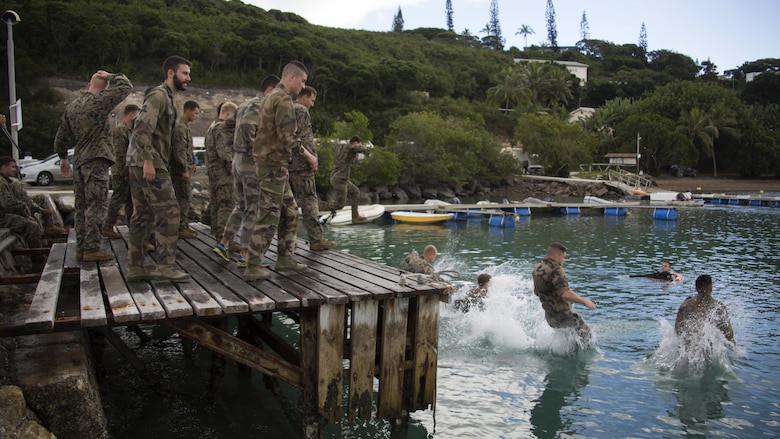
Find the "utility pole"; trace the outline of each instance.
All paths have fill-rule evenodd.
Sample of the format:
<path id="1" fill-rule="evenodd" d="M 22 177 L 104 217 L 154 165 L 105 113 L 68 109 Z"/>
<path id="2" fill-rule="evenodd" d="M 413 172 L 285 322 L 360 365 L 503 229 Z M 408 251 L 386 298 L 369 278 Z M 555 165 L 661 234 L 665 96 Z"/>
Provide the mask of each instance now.
<path id="1" fill-rule="evenodd" d="M 5 10 L 2 17 L 7 26 L 7 47 L 8 69 L 9 103 L 9 112 L 11 127 L 12 156 L 17 162 L 19 158 L 18 135 L 18 130 L 22 128 L 21 113 L 20 102 L 17 102 L 15 86 L 15 75 L 14 48 L 12 26 L 21 21 L 19 16 L 14 10 Z"/>
<path id="2" fill-rule="evenodd" d="M 640 163 L 641 155 L 639 151 L 640 151 L 640 142 L 641 138 L 639 132 L 637 132 L 637 139 L 636 143 L 637 147 L 636 158 L 637 174 L 641 175 Z"/>

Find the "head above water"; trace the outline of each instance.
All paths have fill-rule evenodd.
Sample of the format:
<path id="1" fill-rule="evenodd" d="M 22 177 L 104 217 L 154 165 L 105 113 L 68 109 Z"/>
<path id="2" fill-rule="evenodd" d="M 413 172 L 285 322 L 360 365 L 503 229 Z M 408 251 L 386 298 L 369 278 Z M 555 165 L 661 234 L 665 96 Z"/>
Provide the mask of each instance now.
<path id="1" fill-rule="evenodd" d="M 433 245 L 428 245 L 424 248 L 423 253 L 423 257 L 426 261 L 431 262 L 436 258 L 438 252 L 437 248 Z"/>
<path id="2" fill-rule="evenodd" d="M 712 283 L 712 279 L 710 275 L 701 275 L 696 279 L 695 286 L 697 291 L 699 295 L 708 296 L 712 294 L 713 287 Z"/>
<path id="3" fill-rule="evenodd" d="M 483 273 L 478 276 L 477 280 L 480 287 L 484 287 L 485 286 L 489 283 L 491 279 L 491 275 L 484 273 Z"/>
<path id="4" fill-rule="evenodd" d="M 672 270 L 671 263 L 668 261 L 662 261 L 662 272 L 669 272 Z"/>
<path id="5" fill-rule="evenodd" d="M 554 242 L 548 247 L 547 252 L 547 257 L 551 258 L 560 264 L 564 263 L 567 251 L 566 247 L 562 243 Z"/>

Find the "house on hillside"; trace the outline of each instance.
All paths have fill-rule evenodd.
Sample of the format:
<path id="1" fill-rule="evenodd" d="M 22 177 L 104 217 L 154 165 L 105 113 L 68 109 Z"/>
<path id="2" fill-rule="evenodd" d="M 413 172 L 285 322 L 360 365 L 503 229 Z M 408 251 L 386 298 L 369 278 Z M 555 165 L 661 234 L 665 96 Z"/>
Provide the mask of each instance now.
<path id="1" fill-rule="evenodd" d="M 608 163 L 618 165 L 621 167 L 633 167 L 637 166 L 639 155 L 634 152 L 614 152 L 612 153 L 607 153 L 604 157 L 608 159 Z"/>
<path id="2" fill-rule="evenodd" d="M 579 107 L 569 113 L 568 121 L 571 123 L 581 121 L 590 117 L 595 113 L 595 108 L 587 107 Z"/>
<path id="3" fill-rule="evenodd" d="M 534 63 L 532 62 L 541 63 L 547 63 L 551 62 L 557 64 L 565 66 L 568 71 L 580 80 L 581 85 L 585 85 L 587 83 L 588 69 L 588 65 L 582 63 L 571 61 L 559 61 L 535 59 L 529 59 L 515 58 L 514 63 Z"/>

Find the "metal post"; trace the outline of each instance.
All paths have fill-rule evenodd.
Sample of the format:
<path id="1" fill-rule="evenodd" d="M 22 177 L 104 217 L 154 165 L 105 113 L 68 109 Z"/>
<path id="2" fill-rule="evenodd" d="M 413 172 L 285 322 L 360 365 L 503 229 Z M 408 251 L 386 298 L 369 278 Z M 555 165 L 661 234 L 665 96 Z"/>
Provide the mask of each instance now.
<path id="1" fill-rule="evenodd" d="M 637 132 L 637 147 L 636 158 L 637 174 L 641 175 L 640 162 L 641 155 L 639 151 L 640 151 L 640 142 L 641 138 L 639 132 Z"/>
<path id="2" fill-rule="evenodd" d="M 11 135 L 14 144 L 18 145 L 18 130 L 17 109 L 16 105 L 17 101 L 15 86 L 15 75 L 14 48 L 12 26 L 20 21 L 19 15 L 15 11 L 7 10 L 3 14 L 3 20 L 7 26 L 7 48 L 8 70 L 9 102 L 9 117 L 11 124 Z M 12 146 L 12 155 L 14 159 L 18 161 L 19 157 L 19 149 Z"/>

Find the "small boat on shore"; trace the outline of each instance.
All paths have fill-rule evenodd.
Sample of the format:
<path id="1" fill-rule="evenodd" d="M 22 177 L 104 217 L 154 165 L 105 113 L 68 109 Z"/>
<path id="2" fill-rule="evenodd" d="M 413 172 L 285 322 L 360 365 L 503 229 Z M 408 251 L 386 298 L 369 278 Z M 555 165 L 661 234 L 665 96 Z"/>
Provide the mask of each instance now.
<path id="1" fill-rule="evenodd" d="M 352 219 L 351 207 L 347 206 L 339 210 L 332 217 L 330 214 L 322 215 L 319 219 L 321 224 L 327 224 L 331 226 L 347 226 L 353 224 Z M 370 205 L 362 205 L 358 206 L 358 213 L 362 216 L 366 218 L 366 220 L 358 224 L 364 224 L 369 223 L 377 219 L 383 215 L 385 211 L 384 205 L 379 204 L 374 204 Z"/>
<path id="2" fill-rule="evenodd" d="M 433 213 L 423 212 L 401 211 L 391 212 L 391 216 L 394 220 L 403 222 L 420 224 L 444 222 L 453 218 L 453 213 Z"/>

